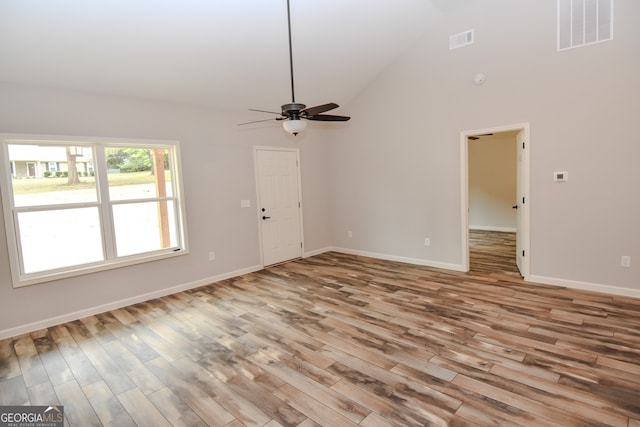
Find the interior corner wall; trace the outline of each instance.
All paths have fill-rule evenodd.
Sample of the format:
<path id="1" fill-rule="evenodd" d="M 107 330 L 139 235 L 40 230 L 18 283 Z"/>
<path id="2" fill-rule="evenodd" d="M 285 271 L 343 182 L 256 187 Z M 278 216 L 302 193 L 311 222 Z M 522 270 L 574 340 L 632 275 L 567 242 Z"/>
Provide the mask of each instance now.
<path id="1" fill-rule="evenodd" d="M 10 133 L 180 140 L 189 247 L 189 253 L 178 257 L 130 266 L 19 288 L 12 288 L 4 223 L 0 217 L 0 337 L 99 311 L 112 307 L 142 300 L 147 296 L 168 293 L 180 287 L 209 283 L 214 280 L 253 270 L 261 266 L 253 152 L 253 145 L 296 148 L 300 150 L 305 251 L 312 251 L 329 247 L 331 243 L 328 217 L 326 148 L 323 128 L 294 137 L 284 132 L 281 127 L 268 125 L 240 128 L 234 124 L 247 120 L 243 112 L 233 113 L 59 90 L 53 90 L 0 83 L 0 133 Z M 251 199 L 251 208 L 240 208 L 240 200 Z M 216 251 L 216 261 L 208 260 L 208 251 Z"/>
<path id="2" fill-rule="evenodd" d="M 481 137 L 476 140 L 468 140 L 468 166 L 469 228 L 474 229 L 516 232 L 516 211 L 511 207 L 517 202 L 516 187 L 516 139 L 512 133 Z"/>
<path id="3" fill-rule="evenodd" d="M 640 152 L 636 129 L 640 100 L 640 1 L 616 1 L 614 40 L 562 52 L 556 52 L 556 2 L 496 0 L 489 6 L 479 1 L 441 3 L 444 14 L 435 18 L 425 17 L 426 36 L 412 47 L 347 106 L 352 116 L 351 127 L 333 135 L 330 166 L 333 244 L 346 250 L 421 261 L 425 263 L 462 265 L 460 132 L 525 123 L 531 128 L 530 153 L 530 274 L 535 278 L 552 282 L 640 295 L 640 169 L 636 165 Z M 448 36 L 469 29 L 475 29 L 475 44 L 449 51 Z M 552 181 L 553 171 L 568 171 L 570 181 L 558 184 Z M 487 77 L 483 85 L 475 86 L 472 78 L 481 71 Z M 631 268 L 620 267 L 621 255 L 631 256 Z M 430 237 L 430 246 L 424 246 L 424 237 Z"/>

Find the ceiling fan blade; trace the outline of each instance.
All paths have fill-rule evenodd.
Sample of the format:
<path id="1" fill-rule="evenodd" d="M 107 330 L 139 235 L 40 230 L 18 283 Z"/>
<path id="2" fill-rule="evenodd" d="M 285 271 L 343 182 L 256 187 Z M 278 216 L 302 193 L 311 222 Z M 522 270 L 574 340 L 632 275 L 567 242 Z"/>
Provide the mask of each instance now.
<path id="1" fill-rule="evenodd" d="M 350 120 L 350 116 L 328 115 L 319 114 L 311 116 L 305 117 L 307 120 L 318 121 L 346 121 Z"/>
<path id="2" fill-rule="evenodd" d="M 250 111 L 260 112 L 274 114 L 279 115 L 282 113 L 278 112 L 269 111 L 257 109 L 247 109 Z"/>
<path id="3" fill-rule="evenodd" d="M 260 120 L 247 122 L 237 124 L 237 126 L 241 126 L 251 124 L 263 122 L 273 121 L 273 120 L 277 121 L 284 120 L 284 117 L 278 117 L 274 118 Z"/>
<path id="4" fill-rule="evenodd" d="M 326 112 L 339 107 L 339 105 L 334 103 L 329 103 L 321 105 L 306 108 L 301 111 L 301 114 L 305 116 L 314 116 L 318 114 Z"/>

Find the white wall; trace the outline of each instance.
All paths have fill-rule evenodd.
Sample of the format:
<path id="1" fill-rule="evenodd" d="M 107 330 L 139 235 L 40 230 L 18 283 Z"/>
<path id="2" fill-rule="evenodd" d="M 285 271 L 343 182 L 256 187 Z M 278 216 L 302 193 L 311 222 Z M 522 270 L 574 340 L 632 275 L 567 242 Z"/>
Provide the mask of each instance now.
<path id="1" fill-rule="evenodd" d="M 514 133 L 510 132 L 481 137 L 476 140 L 468 140 L 468 186 L 469 208 L 469 228 L 474 229 L 505 231 L 516 231 L 516 211 L 511 207 L 517 202 L 516 187 L 516 138 Z"/>
<path id="2" fill-rule="evenodd" d="M 180 140 L 181 148 L 190 253 L 179 257 L 15 289 L 11 285 L 4 223 L 0 222 L 0 337 L 41 326 L 50 322 L 88 313 L 103 308 L 166 292 L 177 286 L 205 283 L 213 279 L 257 268 L 260 262 L 253 153 L 253 145 L 298 147 L 301 155 L 304 234 L 305 252 L 322 250 L 330 245 L 329 214 L 327 197 L 326 148 L 322 129 L 315 129 L 295 137 L 285 133 L 278 123 L 238 128 L 235 124 L 246 121 L 246 112 L 229 113 L 84 94 L 0 84 L 0 132 L 20 133 Z M 240 209 L 240 199 L 252 200 L 252 209 Z M 207 258 L 210 250 L 216 251 L 216 260 L 211 263 Z"/>
<path id="3" fill-rule="evenodd" d="M 334 133 L 330 155 L 333 243 L 348 250 L 420 261 L 429 264 L 461 265 L 461 231 L 459 134 L 463 131 L 527 123 L 531 124 L 531 236 L 530 271 L 532 279 L 594 289 L 640 295 L 640 170 L 636 165 L 640 156 L 637 122 L 640 109 L 640 1 L 624 0 L 616 1 L 614 41 L 563 52 L 556 52 L 556 1 L 491 1 L 440 2 L 446 11 L 423 23 L 430 33 L 388 69 L 348 107 L 353 117 L 350 128 Z M 449 35 L 474 28 L 476 44 L 451 51 L 447 48 Z M 570 181 L 560 184 L 551 182 L 554 170 L 568 170 Z M 487 75 L 485 85 L 475 87 L 471 80 L 478 71 Z M 620 255 L 632 256 L 632 268 L 620 268 Z M 424 237 L 431 237 L 431 247 L 424 246 Z M 353 238 L 347 238 L 347 230 L 353 230 Z"/>

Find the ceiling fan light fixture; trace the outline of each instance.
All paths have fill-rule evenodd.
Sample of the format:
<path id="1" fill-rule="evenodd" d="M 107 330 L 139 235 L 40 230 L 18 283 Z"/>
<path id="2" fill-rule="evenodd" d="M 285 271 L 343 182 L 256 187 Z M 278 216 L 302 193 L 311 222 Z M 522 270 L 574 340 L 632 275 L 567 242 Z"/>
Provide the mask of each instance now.
<path id="1" fill-rule="evenodd" d="M 288 132 L 294 135 L 296 135 L 300 132 L 306 129 L 307 125 L 306 121 L 302 120 L 298 118 L 291 118 L 293 119 L 283 121 L 283 128 Z"/>

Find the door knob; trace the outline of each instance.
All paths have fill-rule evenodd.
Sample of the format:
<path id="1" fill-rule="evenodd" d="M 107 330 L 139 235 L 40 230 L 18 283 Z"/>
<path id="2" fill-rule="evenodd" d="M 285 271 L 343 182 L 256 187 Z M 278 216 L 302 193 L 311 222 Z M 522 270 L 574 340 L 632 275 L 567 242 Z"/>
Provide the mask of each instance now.
<path id="1" fill-rule="evenodd" d="M 518 209 L 518 205 L 515 205 L 511 207 L 514 209 Z"/>
<path id="2" fill-rule="evenodd" d="M 264 220 L 269 219 L 272 217 L 266 216 L 262 216 L 263 221 Z"/>

